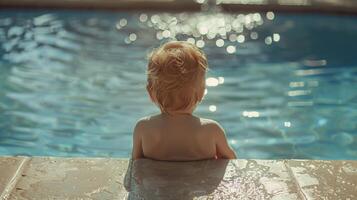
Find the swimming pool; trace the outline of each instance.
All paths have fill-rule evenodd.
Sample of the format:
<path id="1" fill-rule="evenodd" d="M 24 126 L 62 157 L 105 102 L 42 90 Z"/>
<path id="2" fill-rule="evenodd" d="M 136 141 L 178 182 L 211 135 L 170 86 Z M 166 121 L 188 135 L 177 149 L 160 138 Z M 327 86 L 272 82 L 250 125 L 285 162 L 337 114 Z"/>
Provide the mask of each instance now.
<path id="1" fill-rule="evenodd" d="M 132 129 L 138 118 L 158 112 L 157 108 L 151 104 L 145 90 L 146 55 L 150 49 L 171 38 L 193 42 L 207 53 L 210 67 L 207 77 L 207 95 L 196 111 L 197 115 L 219 121 L 226 130 L 229 141 L 241 158 L 258 158 L 357 159 L 357 58 L 357 16 L 304 15 L 272 13 L 229 14 L 219 13 L 159 13 L 41 10 L 34 11 L 14 10 L 1 10 L 0 18 L 0 155 L 84 156 L 102 156 L 129 157 L 131 149 Z"/>

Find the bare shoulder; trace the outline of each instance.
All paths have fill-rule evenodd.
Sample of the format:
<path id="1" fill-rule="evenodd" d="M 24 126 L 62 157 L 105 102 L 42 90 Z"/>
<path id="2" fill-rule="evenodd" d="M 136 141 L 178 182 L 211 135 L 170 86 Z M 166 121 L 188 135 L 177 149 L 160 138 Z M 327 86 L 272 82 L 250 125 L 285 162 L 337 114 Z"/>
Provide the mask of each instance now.
<path id="1" fill-rule="evenodd" d="M 206 131 L 210 132 L 214 134 L 224 134 L 224 130 L 220 124 L 216 121 L 211 119 L 200 118 L 201 124 L 201 125 L 205 130 Z"/>
<path id="2" fill-rule="evenodd" d="M 147 117 L 143 117 L 139 119 L 136 123 L 134 130 L 134 134 L 141 134 L 146 128 L 147 130 L 147 127 L 151 124 L 152 118 L 151 116 L 145 116 Z"/>

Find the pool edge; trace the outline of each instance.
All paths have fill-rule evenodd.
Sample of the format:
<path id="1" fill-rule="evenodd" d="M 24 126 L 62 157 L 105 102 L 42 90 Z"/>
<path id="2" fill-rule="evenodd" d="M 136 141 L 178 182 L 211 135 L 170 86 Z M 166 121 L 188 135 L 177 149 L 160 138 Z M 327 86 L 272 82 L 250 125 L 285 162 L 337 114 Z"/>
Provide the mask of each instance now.
<path id="1" fill-rule="evenodd" d="M 178 191 L 182 192 L 175 195 L 193 194 L 196 190 L 205 191 L 199 194 L 211 198 L 217 195 L 216 190 L 222 192 L 219 187 L 227 188 L 223 192 L 218 194 L 227 198 L 231 195 L 240 195 L 251 192 L 245 185 L 249 185 L 259 191 L 256 195 L 267 195 L 264 197 L 273 197 L 307 199 L 312 199 L 320 197 L 333 198 L 357 198 L 357 192 L 352 189 L 357 185 L 357 161 L 333 160 L 266 160 L 244 159 L 213 161 L 181 162 L 182 163 L 153 161 L 144 159 L 134 162 L 134 168 L 129 159 L 121 158 L 85 158 L 37 157 L 17 157 L 5 156 L 0 158 L 0 180 L 7 183 L 0 186 L 0 194 L 3 199 L 21 199 L 66 198 L 70 199 L 87 198 L 101 199 L 106 198 L 122 199 L 128 197 L 132 192 L 130 187 L 134 187 L 135 192 L 144 186 L 136 183 L 139 175 L 147 181 L 153 181 L 146 187 L 161 188 L 163 180 L 157 181 L 163 177 L 168 188 L 177 188 L 173 191 L 169 190 L 159 194 L 170 195 Z M 186 186 L 180 186 L 175 175 L 168 175 L 171 170 L 180 174 L 181 182 L 185 182 Z M 131 181 L 128 187 L 124 180 L 129 177 Z M 145 194 L 141 191 L 139 195 L 154 195 L 151 193 Z M 186 192 L 190 188 L 196 188 L 190 192 Z M 222 162 L 226 162 L 224 168 L 222 168 Z M 198 186 L 199 181 L 206 182 Z M 164 177 L 159 174 L 164 173 Z"/>

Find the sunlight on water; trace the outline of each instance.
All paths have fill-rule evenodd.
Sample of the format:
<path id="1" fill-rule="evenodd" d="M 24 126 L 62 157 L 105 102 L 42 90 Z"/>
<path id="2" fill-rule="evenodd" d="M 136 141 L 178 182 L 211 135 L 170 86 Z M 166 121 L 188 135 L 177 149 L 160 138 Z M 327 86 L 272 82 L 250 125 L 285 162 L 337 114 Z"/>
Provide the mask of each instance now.
<path id="1" fill-rule="evenodd" d="M 145 90 L 147 55 L 151 49 L 168 40 L 185 40 L 205 50 L 209 60 L 209 69 L 206 79 L 205 97 L 197 109 L 196 114 L 219 121 L 226 130 L 229 141 L 241 158 L 309 158 L 332 159 L 357 159 L 357 129 L 355 121 L 357 117 L 357 92 L 354 86 L 357 81 L 357 61 L 355 57 L 356 47 L 357 21 L 355 17 L 306 15 L 302 16 L 278 14 L 273 12 L 261 13 L 232 14 L 216 13 L 123 13 L 105 12 L 39 11 L 27 12 L 14 10 L 0 11 L 0 155 L 98 156 L 129 157 L 131 148 L 132 129 L 137 119 L 149 114 L 157 113 L 158 109 L 150 102 Z"/>

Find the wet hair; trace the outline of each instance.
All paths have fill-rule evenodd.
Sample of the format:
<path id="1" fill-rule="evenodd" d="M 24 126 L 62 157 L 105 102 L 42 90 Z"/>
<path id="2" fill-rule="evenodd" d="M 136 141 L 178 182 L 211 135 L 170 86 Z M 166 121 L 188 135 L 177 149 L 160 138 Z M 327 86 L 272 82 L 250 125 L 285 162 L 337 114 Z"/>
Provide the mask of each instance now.
<path id="1" fill-rule="evenodd" d="M 191 108 L 203 99 L 202 98 L 203 92 L 198 90 L 204 80 L 205 73 L 208 67 L 206 57 L 202 51 L 195 46 L 187 42 L 179 41 L 172 41 L 164 44 L 150 53 L 148 57 L 147 80 L 147 89 L 153 102 L 157 105 L 163 113 L 168 113 L 175 112 Z"/>

